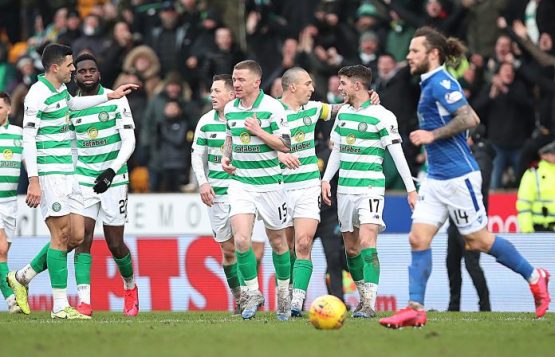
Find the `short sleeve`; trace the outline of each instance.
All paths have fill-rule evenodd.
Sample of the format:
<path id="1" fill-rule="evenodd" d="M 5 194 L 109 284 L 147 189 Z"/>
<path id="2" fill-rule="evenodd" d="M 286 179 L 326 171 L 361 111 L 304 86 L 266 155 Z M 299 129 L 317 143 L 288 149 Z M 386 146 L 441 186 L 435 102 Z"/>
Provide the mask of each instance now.
<path id="1" fill-rule="evenodd" d="M 317 102 L 319 108 L 319 113 L 318 120 L 322 120 L 327 121 L 331 119 L 331 105 L 326 103 Z"/>
<path id="2" fill-rule="evenodd" d="M 387 110 L 384 110 L 383 114 L 380 114 L 379 121 L 376 125 L 381 142 L 384 147 L 396 143 L 401 143 L 402 141 L 401 137 L 399 133 L 398 124 L 395 115 L 391 112 Z"/>
<path id="3" fill-rule="evenodd" d="M 468 103 L 462 90 L 458 82 L 451 78 L 446 76 L 434 83 L 433 90 L 433 95 L 436 101 L 440 103 L 451 115 L 458 109 L 464 105 Z"/>
<path id="4" fill-rule="evenodd" d="M 118 112 L 119 116 L 116 119 L 116 124 L 118 129 L 130 129 L 134 130 L 135 126 L 132 114 L 127 98 L 123 97 L 118 100 Z"/>
<path id="5" fill-rule="evenodd" d="M 26 96 L 24 102 L 24 107 L 23 128 L 26 128 L 28 130 L 33 130 L 38 131 L 40 124 L 40 115 L 45 107 L 44 102 L 35 89 L 36 88 L 32 88 Z"/>
<path id="6" fill-rule="evenodd" d="M 271 120 L 270 126 L 272 134 L 280 136 L 286 135 L 290 135 L 290 129 L 289 129 L 286 115 L 285 110 L 281 104 L 276 101 L 279 104 L 274 106 L 275 108 L 272 115 Z"/>
<path id="7" fill-rule="evenodd" d="M 203 129 L 204 125 L 201 119 L 197 125 L 195 132 L 192 146 L 193 152 L 197 153 L 202 154 L 206 152 L 208 143 L 205 133 Z"/>

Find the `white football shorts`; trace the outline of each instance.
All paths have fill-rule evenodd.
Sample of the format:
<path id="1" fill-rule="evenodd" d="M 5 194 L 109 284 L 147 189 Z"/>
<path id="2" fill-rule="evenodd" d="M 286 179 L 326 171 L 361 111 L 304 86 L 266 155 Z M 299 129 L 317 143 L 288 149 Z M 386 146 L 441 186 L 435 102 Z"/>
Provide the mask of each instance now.
<path id="1" fill-rule="evenodd" d="M 93 192 L 92 187 L 82 187 L 84 197 L 84 209 L 83 216 L 91 218 L 95 220 L 100 220 L 104 225 L 111 226 L 121 226 L 125 225 L 127 218 L 128 190 L 127 184 L 110 187 L 106 192 L 99 194 Z"/>
<path id="2" fill-rule="evenodd" d="M 281 186 L 279 189 L 265 192 L 258 192 L 245 190 L 242 184 L 232 180 L 228 189 L 228 198 L 231 208 L 230 213 L 230 217 L 239 214 L 253 214 L 263 221 L 266 228 L 273 230 L 277 230 L 285 228 L 286 224 L 288 211 L 287 206 L 285 190 Z"/>
<path id="3" fill-rule="evenodd" d="M 374 224 L 379 226 L 379 232 L 382 232 L 386 227 L 383 218 L 384 196 L 373 194 L 345 194 L 337 193 L 338 203 L 338 218 L 341 232 L 353 232 L 355 227 L 359 228 L 361 224 Z"/>
<path id="4" fill-rule="evenodd" d="M 11 201 L 0 202 L 0 229 L 3 229 L 5 233 L 8 242 L 11 242 L 13 237 L 15 236 L 16 227 L 17 207 L 17 200 L 9 200 Z"/>
<path id="5" fill-rule="evenodd" d="M 40 205 L 41 212 L 45 221 L 49 216 L 58 217 L 65 216 L 71 213 L 83 215 L 83 197 L 80 185 L 79 185 L 75 175 L 47 175 L 43 176 L 39 176 L 39 180 L 42 195 Z"/>
<path id="6" fill-rule="evenodd" d="M 208 207 L 209 218 L 215 241 L 219 243 L 224 242 L 228 240 L 232 237 L 232 231 L 230 221 L 230 206 L 228 202 L 214 202 L 212 207 Z"/>
<path id="7" fill-rule="evenodd" d="M 481 192 L 482 177 L 480 171 L 475 171 L 466 175 L 448 180 L 437 180 L 426 178 L 422 183 L 419 192 L 419 198 L 412 215 L 413 223 L 423 223 L 441 227 L 450 215 L 462 235 L 469 234 L 479 231 L 486 226 L 488 221 L 487 216 L 483 203 L 483 198 Z"/>
<path id="8" fill-rule="evenodd" d="M 320 222 L 321 191 L 321 186 L 314 186 L 300 189 L 286 190 L 288 215 L 287 216 L 287 227 L 290 227 L 294 225 L 294 219 L 299 218 L 307 218 L 314 219 Z"/>

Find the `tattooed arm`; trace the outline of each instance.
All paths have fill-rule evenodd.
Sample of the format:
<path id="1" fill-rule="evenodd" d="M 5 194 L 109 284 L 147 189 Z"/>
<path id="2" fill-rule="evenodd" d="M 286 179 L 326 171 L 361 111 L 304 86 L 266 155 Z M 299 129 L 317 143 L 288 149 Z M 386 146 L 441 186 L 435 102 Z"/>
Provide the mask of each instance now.
<path id="1" fill-rule="evenodd" d="M 466 130 L 476 127 L 481 122 L 478 116 L 468 104 L 462 106 L 455 111 L 455 115 L 449 123 L 442 127 L 436 129 L 432 131 L 420 130 L 413 131 L 410 135 L 411 142 L 415 145 L 422 145 L 429 144 L 437 140 L 448 138 Z"/>
<path id="2" fill-rule="evenodd" d="M 434 140 L 442 139 L 450 137 L 460 132 L 476 127 L 480 123 L 480 119 L 473 109 L 467 104 L 456 110 L 455 115 L 450 122 L 446 125 L 442 127 L 436 129 L 432 131 L 434 136 Z"/>

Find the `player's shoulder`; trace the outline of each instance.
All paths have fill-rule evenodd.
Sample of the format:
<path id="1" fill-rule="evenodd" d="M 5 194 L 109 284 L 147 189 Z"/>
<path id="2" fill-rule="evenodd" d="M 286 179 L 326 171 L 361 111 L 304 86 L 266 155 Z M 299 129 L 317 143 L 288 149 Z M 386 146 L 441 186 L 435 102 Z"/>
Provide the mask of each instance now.
<path id="1" fill-rule="evenodd" d="M 31 86 L 26 96 L 26 99 L 31 99 L 34 101 L 40 100 L 44 100 L 51 96 L 52 92 L 48 86 L 41 81 L 38 81 L 32 85 Z"/>
<path id="2" fill-rule="evenodd" d="M 214 115 L 215 110 L 213 109 L 211 109 L 200 117 L 200 118 L 197 125 L 201 129 L 203 125 L 207 124 L 211 121 L 214 121 Z"/>
<path id="3" fill-rule="evenodd" d="M 434 89 L 437 89 L 441 91 L 448 91 L 459 90 L 460 86 L 457 80 L 446 70 L 442 69 L 436 73 L 431 77 L 431 80 L 434 85 Z"/>
<path id="4" fill-rule="evenodd" d="M 380 104 L 376 104 L 378 105 L 371 105 L 367 108 L 368 114 L 380 120 L 381 121 L 387 121 L 396 120 L 396 117 L 394 113 L 386 108 L 382 105 Z"/>
<path id="5" fill-rule="evenodd" d="M 267 94 L 264 94 L 264 95 L 261 102 L 259 106 L 260 109 L 265 110 L 272 110 L 270 111 L 279 110 L 285 110 L 285 109 L 282 103 L 278 100 Z"/>
<path id="6" fill-rule="evenodd" d="M 10 134 L 21 135 L 23 131 L 21 127 L 11 124 L 9 124 L 6 131 Z"/>

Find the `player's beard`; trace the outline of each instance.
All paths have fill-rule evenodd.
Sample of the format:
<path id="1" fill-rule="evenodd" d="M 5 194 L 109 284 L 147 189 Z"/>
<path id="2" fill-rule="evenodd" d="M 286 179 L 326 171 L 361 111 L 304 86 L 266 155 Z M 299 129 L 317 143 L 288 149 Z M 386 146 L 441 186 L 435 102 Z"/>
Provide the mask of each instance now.
<path id="1" fill-rule="evenodd" d="M 78 85 L 81 91 L 84 92 L 89 93 L 95 89 L 96 88 L 97 88 L 100 83 L 100 81 L 99 80 L 91 84 L 87 84 L 79 82 Z"/>
<path id="2" fill-rule="evenodd" d="M 419 65 L 415 67 L 413 71 L 411 73 L 414 75 L 421 75 L 426 73 L 429 72 L 430 64 L 428 58 L 426 57 Z"/>

